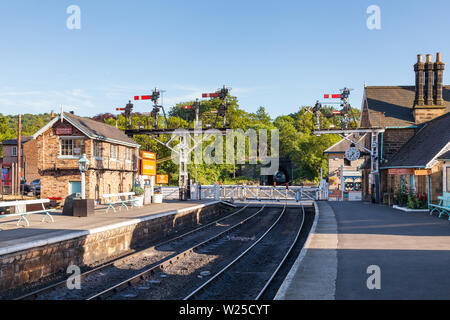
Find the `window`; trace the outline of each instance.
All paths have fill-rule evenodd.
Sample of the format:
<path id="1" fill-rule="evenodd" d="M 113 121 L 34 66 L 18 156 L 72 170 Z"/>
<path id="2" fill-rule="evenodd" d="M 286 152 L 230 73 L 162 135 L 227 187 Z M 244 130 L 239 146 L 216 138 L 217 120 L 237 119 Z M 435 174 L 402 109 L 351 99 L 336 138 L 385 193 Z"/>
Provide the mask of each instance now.
<path id="1" fill-rule="evenodd" d="M 347 166 L 351 166 L 351 161 L 346 158 L 344 158 L 344 165 Z"/>
<path id="2" fill-rule="evenodd" d="M 63 138 L 65 139 L 61 139 L 61 156 L 81 156 L 84 152 L 84 139 L 80 138 Z"/>
<path id="3" fill-rule="evenodd" d="M 17 146 L 13 146 L 12 149 L 12 156 L 15 157 L 17 156 Z"/>
<path id="4" fill-rule="evenodd" d="M 110 158 L 113 159 L 117 159 L 118 153 L 118 146 L 114 145 L 110 145 Z"/>
<path id="5" fill-rule="evenodd" d="M 132 152 L 130 148 L 126 148 L 126 160 L 131 162 L 132 158 Z"/>
<path id="6" fill-rule="evenodd" d="M 450 192 L 450 167 L 446 167 L 446 192 Z"/>
<path id="7" fill-rule="evenodd" d="M 102 157 L 102 146 L 101 142 L 95 141 L 94 142 L 94 157 L 97 158 L 101 159 Z"/>

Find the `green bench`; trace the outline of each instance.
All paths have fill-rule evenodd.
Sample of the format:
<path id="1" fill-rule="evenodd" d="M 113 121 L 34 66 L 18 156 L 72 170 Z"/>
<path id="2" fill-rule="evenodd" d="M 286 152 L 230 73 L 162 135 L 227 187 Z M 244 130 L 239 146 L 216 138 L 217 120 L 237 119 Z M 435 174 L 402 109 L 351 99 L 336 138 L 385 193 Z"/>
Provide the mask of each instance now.
<path id="1" fill-rule="evenodd" d="M 430 212 L 431 216 L 435 211 L 439 213 L 439 218 L 440 218 L 442 214 L 447 214 L 449 217 L 449 221 L 450 219 L 450 193 L 446 192 L 444 192 L 442 196 L 438 196 L 439 203 L 437 204 L 430 204 L 430 209 L 433 208 Z"/>
<path id="2" fill-rule="evenodd" d="M 38 214 L 45 213 L 45 214 L 41 222 L 45 221 L 46 217 L 50 217 L 51 221 L 54 222 L 54 220 L 50 213 L 55 211 L 55 209 L 46 209 L 44 205 L 45 203 L 49 203 L 51 201 L 48 199 L 40 199 L 36 200 L 30 200 L 14 201 L 10 201 L 0 202 L 0 208 L 15 207 L 15 213 L 7 214 L 0 215 L 0 218 L 20 217 L 16 225 L 19 226 L 20 222 L 24 221 L 27 227 L 31 226 L 27 217 L 28 215 L 33 214 Z M 33 205 L 36 204 L 42 204 L 42 210 L 30 211 L 27 212 L 27 205 Z"/>

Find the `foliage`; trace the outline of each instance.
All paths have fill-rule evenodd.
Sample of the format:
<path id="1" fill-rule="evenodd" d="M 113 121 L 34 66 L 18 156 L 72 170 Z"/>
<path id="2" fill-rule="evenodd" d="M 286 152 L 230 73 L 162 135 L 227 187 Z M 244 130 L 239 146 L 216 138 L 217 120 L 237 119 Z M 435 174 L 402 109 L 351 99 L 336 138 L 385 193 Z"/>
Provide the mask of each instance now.
<path id="1" fill-rule="evenodd" d="M 305 183 L 305 181 L 316 182 L 320 179 L 320 169 L 323 168 L 326 175 L 327 158 L 322 152 L 340 140 L 338 135 L 327 135 L 317 136 L 313 133 L 316 128 L 315 117 L 306 106 L 301 108 L 298 112 L 292 114 L 280 116 L 275 119 L 271 119 L 264 107 L 259 107 L 257 111 L 253 113 L 242 110 L 236 97 L 230 96 L 226 99 L 229 105 L 227 119 L 233 129 L 243 129 L 268 130 L 268 141 L 270 141 L 270 130 L 275 129 L 279 130 L 280 157 L 288 159 L 294 164 L 294 181 L 298 184 Z M 208 165 L 189 163 L 188 168 L 192 180 L 197 172 L 197 179 L 203 184 L 218 183 L 259 183 L 259 176 L 236 177 L 236 173 L 242 168 L 241 164 L 218 164 Z M 178 185 L 178 166 L 176 157 L 171 150 L 160 144 L 147 135 L 137 135 L 132 138 L 143 147 L 140 149 L 156 152 L 158 156 L 158 174 L 169 174 L 169 185 Z M 195 112 L 191 109 L 183 109 L 182 106 L 193 105 L 194 101 L 184 101 L 171 108 L 167 114 L 169 128 L 192 128 Z M 200 119 L 205 127 L 213 127 L 216 120 L 216 114 L 210 111 L 218 110 L 221 103 L 220 98 L 200 101 Z M 23 118 L 23 135 L 32 135 L 50 120 L 50 114 L 35 115 L 25 114 Z M 17 136 L 17 116 L 4 116 L 0 115 L 0 141 L 13 138 Z M 129 125 L 123 113 L 117 116 L 110 113 L 105 113 L 94 116 L 93 119 L 125 130 Z M 133 128 L 155 128 L 154 119 L 148 114 L 132 113 L 131 122 Z M 320 118 L 321 128 L 337 127 L 341 126 L 342 117 L 327 117 L 334 109 L 326 106 Z M 159 129 L 165 127 L 164 117 L 160 115 L 157 121 Z M 203 143 L 203 149 L 215 140 L 211 138 Z M 170 137 L 158 136 L 164 143 L 168 141 Z M 248 141 L 245 153 L 246 160 L 249 160 Z M 218 118 L 217 127 L 222 127 L 222 119 Z M 355 116 L 359 118 L 359 110 L 353 109 Z M 351 126 L 355 126 L 352 122 Z"/>
<path id="2" fill-rule="evenodd" d="M 144 190 L 142 187 L 138 186 L 134 186 L 131 191 L 132 192 L 136 193 L 135 194 L 135 196 L 139 196 L 143 195 L 145 191 Z"/>

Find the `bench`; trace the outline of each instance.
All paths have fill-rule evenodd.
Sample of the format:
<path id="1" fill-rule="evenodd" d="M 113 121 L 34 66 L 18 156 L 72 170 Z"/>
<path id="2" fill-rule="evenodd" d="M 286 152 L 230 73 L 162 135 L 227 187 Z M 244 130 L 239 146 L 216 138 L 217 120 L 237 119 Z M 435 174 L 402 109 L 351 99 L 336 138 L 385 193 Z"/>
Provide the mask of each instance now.
<path id="1" fill-rule="evenodd" d="M 132 205 L 130 206 L 135 206 L 135 202 L 138 200 L 133 198 L 129 199 L 135 195 L 136 194 L 133 192 L 125 192 L 127 193 L 109 194 L 105 194 L 102 196 L 106 201 L 107 206 L 106 213 L 111 207 L 115 213 L 117 211 L 116 210 L 113 205 L 120 204 L 119 211 L 124 207 L 128 210 L 128 208 L 127 203 Z M 115 201 L 112 201 L 111 198 L 116 198 L 119 200 Z"/>
<path id="2" fill-rule="evenodd" d="M 20 217 L 16 225 L 19 226 L 21 221 L 25 221 L 27 227 L 30 226 L 29 220 L 26 217 L 31 214 L 36 214 L 45 213 L 45 214 L 41 222 L 44 222 L 47 217 L 50 217 L 51 221 L 54 222 L 54 220 L 50 213 L 55 211 L 55 209 L 46 209 L 44 205 L 45 203 L 49 203 L 51 201 L 48 199 L 39 199 L 37 200 L 32 200 L 10 201 L 0 202 L 0 208 L 15 207 L 15 213 L 9 214 L 0 215 L 0 218 L 11 217 Z M 42 204 L 42 210 L 32 211 L 26 212 L 26 205 L 32 205 L 35 204 Z"/>
<path id="3" fill-rule="evenodd" d="M 439 218 L 440 218 L 442 214 L 447 214 L 449 217 L 449 221 L 450 219 L 450 193 L 444 191 L 443 196 L 438 196 L 439 204 L 430 204 L 430 209 L 433 208 L 430 212 L 431 216 L 436 210 L 439 214 Z"/>

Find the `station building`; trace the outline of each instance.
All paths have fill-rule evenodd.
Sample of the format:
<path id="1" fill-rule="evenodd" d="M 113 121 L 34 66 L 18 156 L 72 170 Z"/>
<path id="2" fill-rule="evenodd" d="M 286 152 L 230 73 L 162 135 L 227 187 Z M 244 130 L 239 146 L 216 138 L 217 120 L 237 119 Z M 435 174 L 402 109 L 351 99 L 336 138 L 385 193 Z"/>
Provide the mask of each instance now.
<path id="1" fill-rule="evenodd" d="M 127 192 L 133 187 L 137 172 L 137 165 L 139 145 L 121 131 L 115 127 L 70 113 L 65 112 L 54 118 L 46 125 L 37 132 L 32 137 L 35 142 L 34 156 L 36 163 L 36 170 L 41 182 L 41 198 L 65 198 L 71 194 L 81 193 L 81 174 L 79 170 L 78 161 L 84 153 L 90 162 L 89 169 L 85 174 L 86 182 L 86 198 L 95 199 L 98 203 L 104 194 Z"/>
<path id="2" fill-rule="evenodd" d="M 345 151 L 353 145 L 349 140 L 343 139 L 324 151 L 324 153 L 327 157 L 328 179 L 329 190 L 339 190 L 344 192 L 344 199 L 351 198 L 361 200 L 364 186 L 362 183 L 362 172 L 361 168 L 365 162 L 364 156 L 354 161 L 348 160 L 345 156 Z M 352 134 L 350 138 L 351 140 L 363 145 L 365 144 L 366 135 Z M 342 176 L 343 178 L 343 184 L 341 184 L 341 166 L 343 170 Z"/>
<path id="3" fill-rule="evenodd" d="M 445 65 L 441 60 L 441 56 L 438 52 L 435 63 L 431 61 L 431 55 L 427 55 L 424 63 L 422 55 L 418 55 L 417 62 L 414 66 L 415 76 L 415 86 L 365 86 L 364 91 L 360 128 L 382 128 L 386 131 L 380 134 L 379 143 L 379 158 L 380 172 L 378 181 L 369 181 L 369 175 L 370 159 L 363 168 L 363 179 L 368 184 L 379 183 L 380 201 L 391 204 L 394 193 L 399 189 L 425 193 L 434 202 L 443 191 L 443 163 L 437 159 L 450 149 L 450 86 L 443 86 L 443 74 Z M 364 198 L 374 198 L 373 192 L 374 188 L 364 188 Z M 370 136 L 364 146 L 370 146 Z"/>

